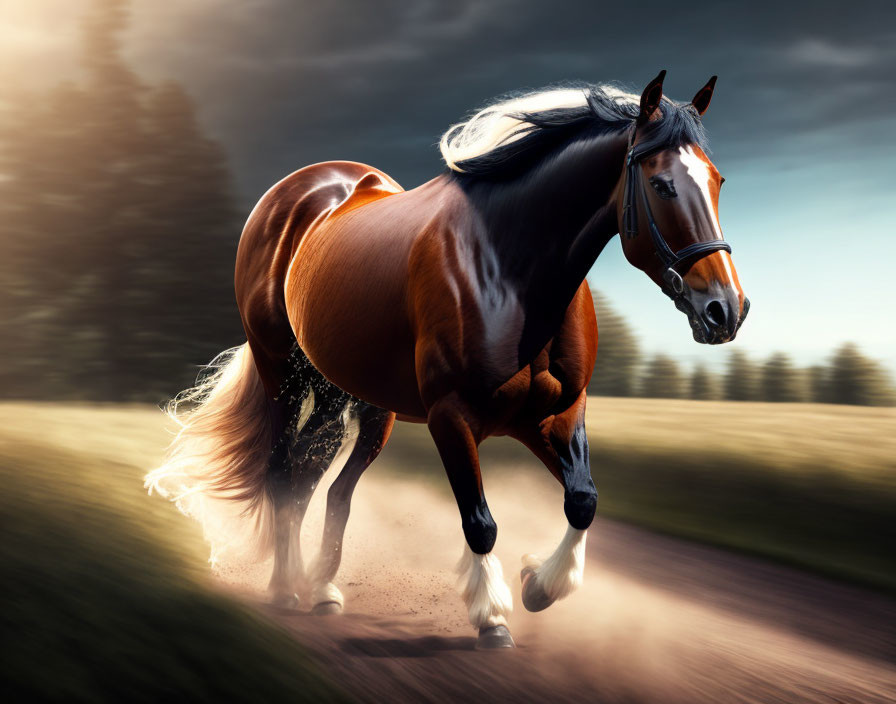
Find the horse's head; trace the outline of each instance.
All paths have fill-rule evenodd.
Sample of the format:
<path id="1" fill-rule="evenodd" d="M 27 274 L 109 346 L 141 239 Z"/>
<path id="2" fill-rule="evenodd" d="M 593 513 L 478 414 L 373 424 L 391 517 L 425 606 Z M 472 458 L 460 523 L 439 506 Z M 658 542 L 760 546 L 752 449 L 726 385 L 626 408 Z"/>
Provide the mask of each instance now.
<path id="1" fill-rule="evenodd" d="M 699 144 L 700 139 L 689 139 L 710 102 L 716 78 L 712 78 L 696 95 L 691 104 L 683 108 L 662 97 L 663 70 L 645 89 L 640 100 L 640 113 L 632 129 L 618 201 L 618 214 L 623 250 L 630 263 L 647 273 L 688 317 L 695 340 L 702 343 L 719 344 L 733 340 L 749 309 L 749 300 L 744 296 L 730 254 L 730 248 L 723 240 L 718 218 L 718 197 L 724 180 Z"/>

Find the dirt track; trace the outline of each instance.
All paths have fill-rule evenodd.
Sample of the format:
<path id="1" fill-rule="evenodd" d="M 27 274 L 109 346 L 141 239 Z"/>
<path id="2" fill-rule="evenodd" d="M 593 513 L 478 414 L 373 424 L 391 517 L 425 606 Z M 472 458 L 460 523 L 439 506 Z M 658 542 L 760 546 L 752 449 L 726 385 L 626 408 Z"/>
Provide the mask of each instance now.
<path id="1" fill-rule="evenodd" d="M 585 583 L 579 591 L 540 614 L 528 614 L 519 602 L 519 564 L 523 552 L 548 553 L 565 529 L 560 488 L 532 476 L 507 482 L 502 474 L 486 477 L 490 505 L 499 524 L 498 553 L 516 601 L 510 627 L 519 647 L 513 651 L 475 653 L 473 633 L 454 588 L 453 566 L 460 554 L 462 537 L 453 500 L 422 482 L 400 479 L 374 468 L 362 481 L 355 496 L 338 583 L 347 598 L 343 617 L 313 617 L 304 612 L 261 607 L 311 648 L 325 670 L 361 701 L 550 701 L 651 702 L 896 702 L 896 600 L 732 553 L 660 536 L 599 518 L 590 531 Z M 229 565 L 221 576 L 257 600 L 269 567 Z M 311 513 L 308 532 L 318 535 L 320 518 Z"/>

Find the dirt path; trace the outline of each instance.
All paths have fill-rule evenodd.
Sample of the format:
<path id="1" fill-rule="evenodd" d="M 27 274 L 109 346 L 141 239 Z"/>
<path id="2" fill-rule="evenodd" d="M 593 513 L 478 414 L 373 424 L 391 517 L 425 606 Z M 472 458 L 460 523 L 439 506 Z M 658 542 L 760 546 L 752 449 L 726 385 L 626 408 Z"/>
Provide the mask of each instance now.
<path id="1" fill-rule="evenodd" d="M 585 584 L 577 593 L 539 614 L 529 614 L 519 604 L 519 557 L 526 552 L 548 553 L 565 529 L 560 490 L 545 480 L 491 477 L 489 499 L 500 528 L 497 551 L 517 602 L 510 626 L 519 647 L 513 651 L 479 653 L 454 586 L 453 568 L 463 543 L 452 499 L 423 483 L 372 470 L 356 492 L 339 582 L 347 601 L 343 617 L 313 617 L 303 612 L 260 607 L 298 636 L 340 684 L 362 701 L 465 701 L 728 702 L 896 702 L 896 600 L 775 565 L 598 519 L 590 531 Z M 268 568 L 228 565 L 221 577 L 253 592 L 256 602 Z M 320 516 L 311 515 L 308 526 L 318 535 Z"/>

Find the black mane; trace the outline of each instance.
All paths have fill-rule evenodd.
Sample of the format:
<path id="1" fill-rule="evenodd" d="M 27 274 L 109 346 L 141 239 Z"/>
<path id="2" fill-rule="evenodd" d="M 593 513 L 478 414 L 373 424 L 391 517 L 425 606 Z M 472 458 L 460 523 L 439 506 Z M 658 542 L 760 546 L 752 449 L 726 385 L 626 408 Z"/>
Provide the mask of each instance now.
<path id="1" fill-rule="evenodd" d="M 456 166 L 466 175 L 498 175 L 506 170 L 515 171 L 524 166 L 523 162 L 543 153 L 587 129 L 594 135 L 621 133 L 631 128 L 639 114 L 640 107 L 637 103 L 621 101 L 608 94 L 604 87 L 592 84 L 580 84 L 572 87 L 583 89 L 587 103 L 581 106 L 560 108 L 529 113 L 507 113 L 512 117 L 524 122 L 513 135 L 522 135 L 512 141 L 503 143 L 483 154 L 457 162 Z M 676 147 L 687 144 L 695 144 L 708 153 L 706 134 L 699 115 L 690 104 L 682 105 L 663 97 L 661 104 L 662 117 L 643 126 L 639 144 L 647 150 Z M 462 123 L 448 134 L 449 139 L 462 128 Z M 500 103 L 494 107 L 500 109 Z"/>

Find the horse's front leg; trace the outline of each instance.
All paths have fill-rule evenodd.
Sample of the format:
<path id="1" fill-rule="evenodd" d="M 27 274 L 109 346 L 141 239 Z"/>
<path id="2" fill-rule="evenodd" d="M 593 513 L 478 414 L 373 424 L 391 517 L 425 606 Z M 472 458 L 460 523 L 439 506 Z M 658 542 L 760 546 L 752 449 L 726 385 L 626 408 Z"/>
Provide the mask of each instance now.
<path id="1" fill-rule="evenodd" d="M 500 561 L 491 551 L 496 540 L 497 527 L 491 515 L 484 495 L 479 464 L 478 445 L 480 441 L 478 425 L 466 405 L 454 394 L 433 404 L 428 415 L 428 426 L 444 465 L 460 512 L 463 531 L 468 545 L 458 566 L 462 587 L 462 596 L 467 607 L 471 624 L 479 629 L 477 649 L 515 647 L 505 620 L 512 609 L 512 596 L 504 580 Z"/>
<path id="2" fill-rule="evenodd" d="M 536 428 L 524 429 L 515 435 L 538 456 L 564 487 L 564 510 L 569 524 L 565 536 L 550 557 L 543 561 L 531 555 L 524 556 L 521 575 L 523 605 L 530 611 L 540 611 L 568 595 L 580 585 L 583 578 L 587 529 L 593 520 L 596 510 L 597 492 L 590 473 L 588 442 L 584 424 L 586 396 L 584 390 L 575 403 L 564 412 L 544 419 Z"/>

